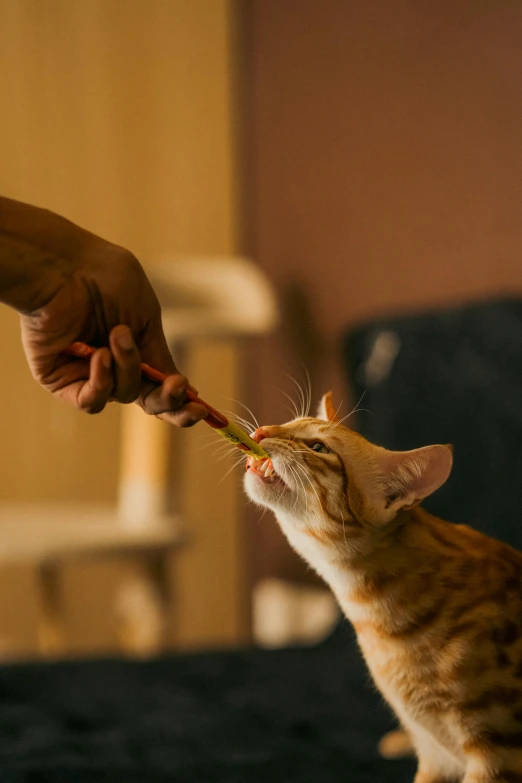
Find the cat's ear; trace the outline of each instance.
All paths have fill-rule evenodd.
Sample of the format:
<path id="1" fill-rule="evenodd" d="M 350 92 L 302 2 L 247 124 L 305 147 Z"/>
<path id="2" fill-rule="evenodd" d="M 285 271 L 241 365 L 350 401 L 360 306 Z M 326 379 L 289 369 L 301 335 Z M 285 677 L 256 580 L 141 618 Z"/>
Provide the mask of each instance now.
<path id="1" fill-rule="evenodd" d="M 453 462 L 452 445 L 434 445 L 406 452 L 383 452 L 381 456 L 381 466 L 383 474 L 383 482 L 382 491 L 384 495 L 385 509 L 396 510 L 413 507 L 435 491 L 445 483 L 451 472 Z"/>
<path id="2" fill-rule="evenodd" d="M 320 402 L 316 418 L 322 420 L 329 422 L 334 422 L 338 421 L 337 411 L 334 407 L 332 400 L 332 392 L 328 391 L 322 398 Z"/>

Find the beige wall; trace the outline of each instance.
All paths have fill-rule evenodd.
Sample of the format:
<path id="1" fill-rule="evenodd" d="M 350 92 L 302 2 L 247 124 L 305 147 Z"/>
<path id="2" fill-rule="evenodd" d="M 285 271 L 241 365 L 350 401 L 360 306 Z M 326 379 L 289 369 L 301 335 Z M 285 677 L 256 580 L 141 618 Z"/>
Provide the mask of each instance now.
<path id="1" fill-rule="evenodd" d="M 522 224 L 520 191 L 522 179 L 522 5 L 508 0 L 456 0 L 429 3 L 363 2 L 352 0 L 253 0 L 249 22 L 252 80 L 252 142 L 253 154 L 251 243 L 259 262 L 277 282 L 281 292 L 298 284 L 307 291 L 312 327 L 298 343 L 302 358 L 315 372 L 315 396 L 333 385 L 345 397 L 331 340 L 347 325 L 370 315 L 510 290 L 522 291 Z M 288 416 L 277 387 L 292 389 L 285 377 L 290 330 L 267 343 L 255 371 L 263 377 L 263 394 L 254 401 L 263 421 Z M 267 546 L 263 569 L 277 571 L 277 553 Z M 329 360 L 315 363 L 317 350 Z"/>
<path id="2" fill-rule="evenodd" d="M 166 253 L 228 255 L 238 251 L 235 86 L 235 49 L 234 4 L 232 0 L 6 0 L 0 4 L 0 92 L 3 106 L 0 127 L 0 193 L 53 209 L 105 237 L 131 248 L 143 262 Z M 20 346 L 16 314 L 0 307 L 0 360 L 4 382 L 0 386 L 0 429 L 3 447 L 0 453 L 0 499 L 114 500 L 117 494 L 119 411 L 114 407 L 91 419 L 56 402 L 31 381 Z M 188 450 L 189 474 L 182 499 L 189 519 L 194 518 L 195 545 L 188 547 L 179 566 L 178 595 L 190 615 L 181 617 L 187 644 L 229 640 L 237 636 L 238 551 L 239 535 L 230 483 L 216 493 L 219 510 L 210 520 L 200 507 L 200 480 L 191 450 L 201 438 L 189 432 L 175 443 Z M 66 573 L 71 593 L 81 597 L 88 583 L 102 595 L 111 580 L 105 571 Z M 210 369 L 195 356 L 190 362 L 198 376 L 192 379 L 212 397 L 212 375 L 221 369 L 218 352 Z M 223 598 L 218 611 L 204 603 L 208 580 Z M 224 348 L 224 359 L 232 374 L 222 378 L 216 391 L 229 394 L 234 362 Z M 222 524 L 221 552 L 205 540 L 205 525 L 212 526 L 212 537 Z M 77 646 L 83 650 L 90 645 L 78 630 Z M 93 596 L 85 596 L 87 612 L 92 614 Z M 220 478 L 205 476 L 207 488 Z M 99 615 L 96 620 L 101 628 L 109 621 Z"/>
<path id="3" fill-rule="evenodd" d="M 225 0 L 55 0 L 8 0 L 0 6 L 0 90 L 3 107 L 0 129 L 0 191 L 5 195 L 52 208 L 103 236 L 130 247 L 142 259 L 153 258 L 163 252 L 227 254 L 235 250 L 233 134 L 231 83 L 230 3 Z M 54 402 L 30 380 L 20 348 L 16 316 L 4 309 L 0 310 L 2 337 L 0 355 L 4 376 L 10 380 L 0 386 L 0 425 L 3 441 L 11 444 L 0 455 L 0 498 L 114 498 L 117 472 L 118 411 L 111 409 L 93 421 Z"/>

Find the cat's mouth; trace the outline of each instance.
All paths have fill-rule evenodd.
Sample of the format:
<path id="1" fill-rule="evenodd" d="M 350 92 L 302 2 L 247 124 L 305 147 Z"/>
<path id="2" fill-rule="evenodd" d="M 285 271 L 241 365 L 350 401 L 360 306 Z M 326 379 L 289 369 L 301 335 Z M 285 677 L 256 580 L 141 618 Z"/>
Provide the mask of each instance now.
<path id="1" fill-rule="evenodd" d="M 271 459 L 257 459 L 250 456 L 247 458 L 246 469 L 257 476 L 265 483 L 283 483 L 282 479 L 276 472 Z"/>

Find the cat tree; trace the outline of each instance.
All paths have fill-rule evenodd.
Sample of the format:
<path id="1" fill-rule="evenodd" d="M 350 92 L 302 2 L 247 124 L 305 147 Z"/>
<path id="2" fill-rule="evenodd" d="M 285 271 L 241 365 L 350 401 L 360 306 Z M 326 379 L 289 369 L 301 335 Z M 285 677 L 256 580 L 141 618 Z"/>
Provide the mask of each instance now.
<path id="1" fill-rule="evenodd" d="M 120 628 L 119 638 L 122 651 L 137 654 L 154 654 L 163 648 L 166 619 L 175 611 L 166 571 L 167 559 L 172 550 L 184 543 L 187 526 L 180 517 L 169 513 L 167 486 L 172 428 L 153 417 L 146 416 L 137 406 L 129 405 L 121 409 L 120 475 L 117 507 L 111 508 L 98 506 L 59 504 L 1 504 L 0 509 L 0 563 L 27 562 L 35 564 L 41 608 L 40 615 L 38 653 L 44 656 L 67 655 L 67 637 L 62 587 L 60 579 L 61 566 L 74 559 L 134 557 L 140 566 L 124 586 L 114 608 Z M 269 283 L 259 268 L 246 258 L 164 259 L 146 267 L 162 304 L 165 333 L 173 353 L 180 348 L 187 356 L 200 339 L 227 340 L 237 344 L 240 339 L 266 334 L 276 323 L 275 299 Z M 0 654 L 9 655 L 9 639 L 0 639 Z M 212 389 L 205 387 L 205 393 L 212 401 Z"/>

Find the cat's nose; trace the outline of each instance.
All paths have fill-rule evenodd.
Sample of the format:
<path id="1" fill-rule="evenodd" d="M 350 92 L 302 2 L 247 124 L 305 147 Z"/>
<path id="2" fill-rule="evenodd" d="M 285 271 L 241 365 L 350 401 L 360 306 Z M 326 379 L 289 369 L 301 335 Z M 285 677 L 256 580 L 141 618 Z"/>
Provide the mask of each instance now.
<path id="1" fill-rule="evenodd" d="M 262 428 L 257 428 L 251 437 L 254 441 L 258 443 L 269 436 L 268 432 L 263 428 L 261 427 Z"/>

